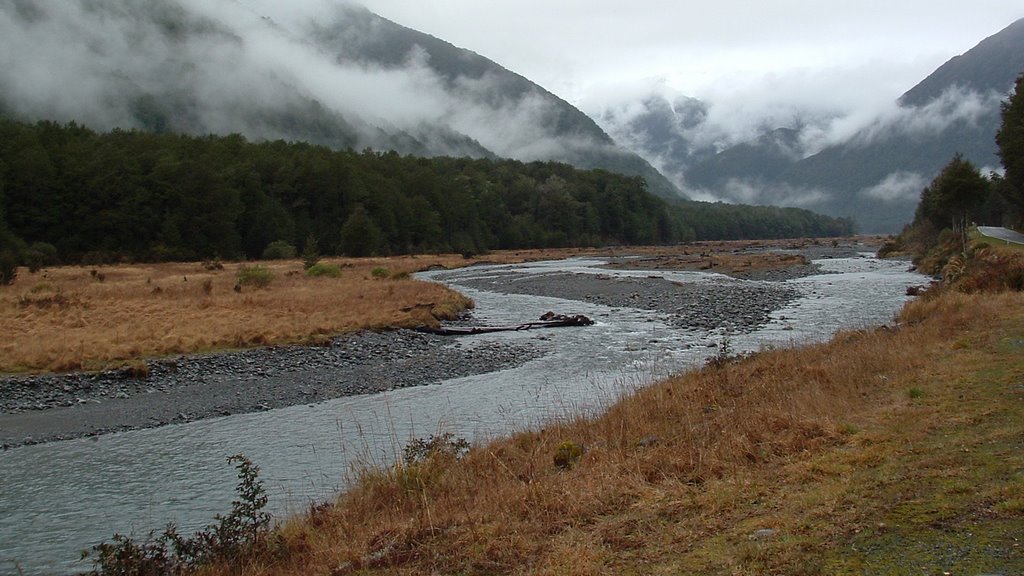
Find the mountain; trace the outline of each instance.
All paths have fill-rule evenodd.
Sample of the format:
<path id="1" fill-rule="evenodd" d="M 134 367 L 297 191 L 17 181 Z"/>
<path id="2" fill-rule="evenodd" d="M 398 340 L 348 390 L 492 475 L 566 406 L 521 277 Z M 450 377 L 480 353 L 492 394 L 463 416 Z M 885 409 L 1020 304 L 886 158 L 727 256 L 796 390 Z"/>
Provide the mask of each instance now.
<path id="1" fill-rule="evenodd" d="M 1001 94 L 1007 93 L 1024 67 L 1024 18 L 1017 21 L 999 33 L 988 38 L 963 55 L 954 57 L 901 97 L 899 101 L 900 105 L 922 107 L 935 101 L 954 86 L 980 93 L 995 91 Z"/>
<path id="2" fill-rule="evenodd" d="M 903 95 L 890 110 L 849 135 L 813 150 L 814 136 L 843 118 L 795 114 L 781 125 L 766 119 L 750 137 L 737 143 L 719 136 L 726 131 L 700 115 L 689 115 L 690 124 L 680 123 L 674 102 L 686 100 L 688 110 L 707 110 L 712 104 L 686 99 L 653 96 L 623 107 L 631 111 L 629 115 L 618 114 L 614 108 L 597 116 L 601 124 L 619 141 L 631 146 L 692 196 L 717 198 L 732 202 L 797 206 L 830 215 L 853 218 L 863 232 L 895 232 L 912 219 L 920 192 L 958 152 L 986 171 L 999 167 L 994 138 L 1000 122 L 1000 106 L 1024 68 L 1024 18 L 949 61 Z"/>
<path id="3" fill-rule="evenodd" d="M 477 54 L 390 21 L 354 4 L 338 4 L 327 17 L 287 25 L 270 20 L 231 0 L 190 1 L 107 0 L 67 3 L 42 3 L 25 0 L 0 1 L 0 45 L 10 57 L 0 69 L 0 113 L 21 120 L 75 121 L 100 130 L 116 128 L 192 134 L 242 134 L 251 139 L 304 141 L 340 149 L 376 149 L 423 156 L 507 157 L 525 161 L 556 160 L 584 168 L 597 168 L 644 177 L 651 192 L 666 198 L 681 198 L 679 190 L 640 156 L 617 145 L 592 119 L 543 88 Z"/>

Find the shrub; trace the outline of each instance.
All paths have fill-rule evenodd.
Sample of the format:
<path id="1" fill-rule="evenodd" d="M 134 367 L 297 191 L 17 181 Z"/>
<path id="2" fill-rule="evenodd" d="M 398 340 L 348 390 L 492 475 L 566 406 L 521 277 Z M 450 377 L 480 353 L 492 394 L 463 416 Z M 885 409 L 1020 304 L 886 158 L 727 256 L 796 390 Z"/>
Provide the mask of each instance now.
<path id="1" fill-rule="evenodd" d="M 51 244 L 44 242 L 35 242 L 25 251 L 24 256 L 25 263 L 31 272 L 36 272 L 45 266 L 57 264 L 58 262 L 56 247 Z"/>
<path id="2" fill-rule="evenodd" d="M 565 470 L 572 468 L 581 458 L 585 450 L 583 446 L 571 441 L 564 441 L 557 449 L 553 457 L 553 462 L 556 467 Z"/>
<path id="3" fill-rule="evenodd" d="M 265 288 L 270 285 L 273 278 L 273 274 L 271 270 L 264 266 L 257 265 L 249 266 L 242 265 L 239 269 L 237 275 L 237 282 L 238 286 L 250 286 L 256 288 Z"/>
<path id="4" fill-rule="evenodd" d="M 376 267 L 372 269 L 371 273 L 374 278 L 387 278 L 390 274 L 389 270 L 385 268 L 381 267 Z"/>
<path id="5" fill-rule="evenodd" d="M 292 259 L 297 256 L 297 250 L 295 246 L 283 240 L 278 240 L 272 242 L 266 246 L 262 254 L 261 258 L 265 260 L 271 260 Z"/>
<path id="6" fill-rule="evenodd" d="M 305 270 L 309 270 L 315 266 L 320 261 L 320 255 L 318 249 L 318 243 L 314 235 L 309 235 L 306 240 L 304 247 L 302 257 Z"/>
<path id="7" fill-rule="evenodd" d="M 157 575 L 191 573 L 201 566 L 217 562 L 227 562 L 237 569 L 244 560 L 244 556 L 267 541 L 271 517 L 264 509 L 268 499 L 262 483 L 258 478 L 259 468 L 243 455 L 239 454 L 227 459 L 238 468 L 237 498 L 232 504 L 232 511 L 226 516 L 217 515 L 214 523 L 190 537 L 181 536 L 173 524 L 168 525 L 161 535 L 154 538 L 154 532 L 150 532 L 144 541 L 139 542 L 129 536 L 114 534 L 112 543 L 104 542 L 82 553 L 83 560 L 94 553 L 92 575 Z"/>
<path id="8" fill-rule="evenodd" d="M 16 256 L 10 252 L 4 251 L 6 252 L 0 252 L 0 285 L 9 285 L 13 283 L 17 275 L 17 268 L 18 262 Z"/>
<path id="9" fill-rule="evenodd" d="M 339 266 L 327 263 L 317 263 L 307 269 L 306 275 L 312 277 L 322 277 L 337 278 L 341 276 L 341 269 Z"/>

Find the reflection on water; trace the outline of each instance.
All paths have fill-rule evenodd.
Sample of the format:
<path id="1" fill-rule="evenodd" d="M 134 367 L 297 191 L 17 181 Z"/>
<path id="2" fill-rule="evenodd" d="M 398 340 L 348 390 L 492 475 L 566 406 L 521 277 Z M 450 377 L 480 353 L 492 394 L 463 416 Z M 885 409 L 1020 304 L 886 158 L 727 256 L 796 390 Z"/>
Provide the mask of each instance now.
<path id="1" fill-rule="evenodd" d="M 0 573 L 15 572 L 15 560 L 25 573 L 81 571 L 90 566 L 76 562 L 80 551 L 119 532 L 142 535 L 171 521 L 186 529 L 199 528 L 230 509 L 236 477 L 226 457 L 242 452 L 259 465 L 276 514 L 295 512 L 342 489 L 351 466 L 386 464 L 409 439 L 447 431 L 478 441 L 569 415 L 598 410 L 622 394 L 664 376 L 698 364 L 713 353 L 723 334 L 671 329 L 656 312 L 602 306 L 542 297 L 498 294 L 459 288 L 476 301 L 475 319 L 482 324 L 510 324 L 531 320 L 548 310 L 591 316 L 598 323 L 589 328 L 484 334 L 459 338 L 458 345 L 530 340 L 548 350 L 545 356 L 515 369 L 446 381 L 441 384 L 194 422 L 78 440 L 22 447 L 0 453 Z M 738 351 L 824 339 L 836 330 L 888 323 L 905 300 L 905 286 L 922 282 L 922 277 L 905 271 L 905 264 L 861 258 L 822 261 L 831 274 L 790 281 L 806 296 L 772 315 L 771 323 L 755 334 L 731 336 L 731 345 Z M 534 274 L 574 272 L 610 275 L 649 275 L 647 271 L 618 271 L 595 268 L 601 261 L 582 259 L 515 266 L 515 272 Z M 510 267 L 493 266 L 424 274 L 457 286 L 462 278 L 508 274 Z M 709 282 L 722 278 L 714 274 L 657 272 L 678 281 Z"/>

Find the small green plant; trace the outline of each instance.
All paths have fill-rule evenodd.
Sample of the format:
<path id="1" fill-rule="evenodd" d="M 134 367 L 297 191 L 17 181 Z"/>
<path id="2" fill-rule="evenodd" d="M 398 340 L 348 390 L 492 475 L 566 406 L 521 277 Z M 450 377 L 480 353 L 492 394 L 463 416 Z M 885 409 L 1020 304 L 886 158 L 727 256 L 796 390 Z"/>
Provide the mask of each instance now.
<path id="1" fill-rule="evenodd" d="M 268 287 L 273 279 L 273 274 L 271 270 L 264 266 L 257 265 L 249 266 L 244 265 L 239 268 L 237 275 L 237 282 L 238 286 L 248 286 L 256 288 L 264 288 Z"/>
<path id="2" fill-rule="evenodd" d="M 337 265 L 326 263 L 317 263 L 307 269 L 306 274 L 310 277 L 320 277 L 337 278 L 341 276 L 341 268 Z"/>
<path id="3" fill-rule="evenodd" d="M 213 524 L 189 537 L 181 536 L 172 523 L 157 537 L 152 530 L 145 540 L 138 541 L 129 536 L 114 534 L 112 542 L 104 542 L 82 553 L 82 560 L 93 556 L 93 570 L 87 573 L 92 576 L 119 575 L 138 575 L 142 576 L 191 573 L 201 566 L 217 562 L 225 562 L 237 567 L 243 562 L 245 555 L 268 541 L 271 517 L 264 509 L 268 500 L 263 484 L 258 478 L 259 468 L 243 455 L 239 454 L 227 459 L 238 468 L 237 498 L 232 504 L 232 511 L 226 516 L 217 515 Z"/>
<path id="4" fill-rule="evenodd" d="M 581 458 L 585 450 L 583 446 L 571 441 L 564 441 L 558 447 L 553 457 L 553 462 L 556 467 L 565 470 L 571 469 Z"/>
<path id="5" fill-rule="evenodd" d="M 13 283 L 17 276 L 18 259 L 12 252 L 5 251 L 0 253 L 0 285 L 9 285 Z"/>
<path id="6" fill-rule="evenodd" d="M 45 266 L 57 264 L 58 260 L 56 247 L 49 243 L 43 242 L 35 242 L 24 252 L 24 260 L 30 272 L 35 273 Z"/>
<path id="7" fill-rule="evenodd" d="M 388 269 L 381 267 L 376 267 L 372 269 L 371 274 L 374 278 L 386 278 L 390 276 L 390 272 Z"/>
<path id="8" fill-rule="evenodd" d="M 261 258 L 264 260 L 272 260 L 293 259 L 298 255 L 295 246 L 283 240 L 277 240 L 268 244 L 263 251 Z"/>
<path id="9" fill-rule="evenodd" d="M 924 392 L 921 388 L 913 387 L 908 390 L 908 397 L 911 399 L 919 399 L 924 396 Z"/>
<path id="10" fill-rule="evenodd" d="M 743 358 L 743 354 L 738 354 L 734 352 L 729 335 L 725 334 L 722 338 L 715 355 L 707 359 L 705 363 L 705 367 L 719 369 L 735 362 Z"/>
<path id="11" fill-rule="evenodd" d="M 311 233 L 306 240 L 302 254 L 304 269 L 309 270 L 316 266 L 319 262 L 320 256 L 318 249 L 318 241 Z"/>

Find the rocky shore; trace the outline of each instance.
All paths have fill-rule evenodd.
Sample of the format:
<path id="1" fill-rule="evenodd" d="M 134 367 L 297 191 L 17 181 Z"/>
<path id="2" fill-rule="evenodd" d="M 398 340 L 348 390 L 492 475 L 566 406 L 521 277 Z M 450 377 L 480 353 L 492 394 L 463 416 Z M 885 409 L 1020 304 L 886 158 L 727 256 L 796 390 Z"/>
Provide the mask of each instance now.
<path id="1" fill-rule="evenodd" d="M 472 345 L 456 339 L 400 330 L 391 332 L 364 332 L 341 336 L 325 346 L 284 346 L 150 361 L 148 375 L 140 377 L 125 370 L 99 373 L 0 378 L 0 444 L 3 448 L 126 430 L 154 427 L 177 422 L 263 410 L 304 403 L 313 403 L 348 395 L 375 393 L 404 387 L 433 384 L 448 379 L 516 367 L 544 353 L 535 346 L 488 343 Z"/>
<path id="2" fill-rule="evenodd" d="M 525 275 L 509 272 L 500 275 L 458 281 L 460 285 L 478 289 L 510 294 L 527 294 L 577 300 L 617 308 L 634 308 L 657 311 L 666 314 L 668 323 L 684 328 L 707 330 L 725 329 L 735 332 L 749 332 L 768 321 L 771 313 L 799 297 L 800 292 L 783 284 L 763 282 L 747 282 L 724 278 L 720 281 L 695 283 L 672 281 L 657 275 L 646 277 L 620 277 L 579 273 L 567 273 L 536 275 Z"/>

